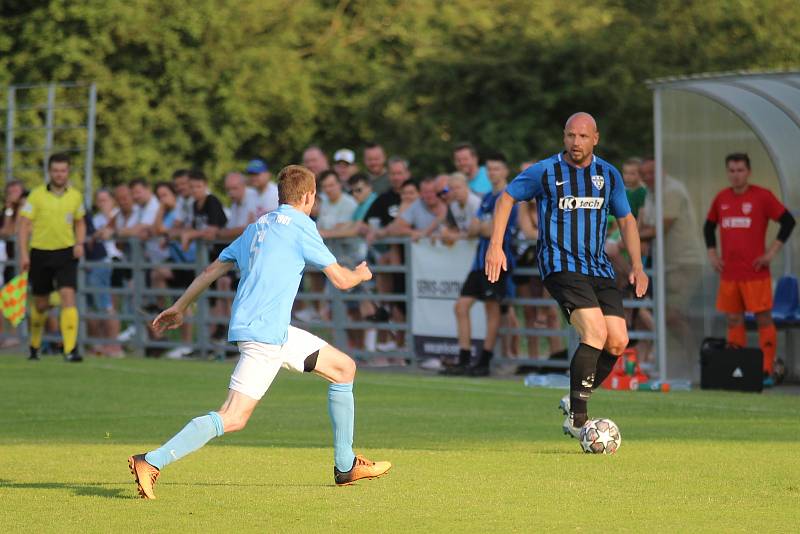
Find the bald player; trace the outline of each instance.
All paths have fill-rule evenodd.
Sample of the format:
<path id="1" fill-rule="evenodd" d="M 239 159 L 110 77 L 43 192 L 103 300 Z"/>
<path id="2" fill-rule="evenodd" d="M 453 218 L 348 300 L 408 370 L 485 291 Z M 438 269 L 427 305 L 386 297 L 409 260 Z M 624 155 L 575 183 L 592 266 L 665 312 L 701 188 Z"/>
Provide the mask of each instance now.
<path id="1" fill-rule="evenodd" d="M 616 168 L 592 153 L 600 138 L 594 117 L 581 111 L 571 116 L 564 127 L 564 151 L 527 168 L 508 185 L 496 204 L 493 230 L 484 268 L 491 283 L 499 280 L 501 270 L 507 270 L 507 258 L 503 251 L 503 240 L 510 213 L 515 202 L 536 199 L 539 223 L 538 265 L 544 284 L 580 337 L 580 343 L 572 359 L 570 369 L 570 394 L 563 398 L 560 405 L 566 416 L 563 428 L 565 433 L 578 439 L 581 427 L 588 421 L 587 407 L 592 391 L 603 382 L 629 342 L 623 311 L 621 291 L 616 287 L 614 270 L 604 251 L 607 217 L 609 213 L 616 217 L 632 263 L 629 281 L 634 286 L 636 297 L 643 297 L 649 281 L 643 270 L 637 226 L 627 199 L 621 174 Z"/>

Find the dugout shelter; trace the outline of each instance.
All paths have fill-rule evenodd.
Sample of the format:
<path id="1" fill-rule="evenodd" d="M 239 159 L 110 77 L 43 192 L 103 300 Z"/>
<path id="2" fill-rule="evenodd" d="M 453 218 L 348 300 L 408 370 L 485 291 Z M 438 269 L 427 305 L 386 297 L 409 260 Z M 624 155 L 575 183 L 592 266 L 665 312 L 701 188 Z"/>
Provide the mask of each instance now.
<path id="1" fill-rule="evenodd" d="M 702 225 L 714 196 L 727 185 L 724 157 L 731 152 L 747 152 L 753 165 L 750 182 L 770 189 L 798 219 L 800 210 L 800 71 L 738 72 L 657 79 L 646 82 L 653 92 L 655 158 L 656 162 L 655 205 L 656 238 L 653 254 L 656 331 L 658 362 L 661 377 L 696 379 L 699 371 L 699 344 L 704 336 L 725 337 L 725 318 L 714 308 L 719 278 L 709 265 L 702 237 Z M 692 220 L 702 247 L 701 264 L 687 267 L 665 249 L 663 221 L 665 187 L 684 191 L 688 199 L 684 216 Z M 778 356 L 786 361 L 787 375 L 797 379 L 800 375 L 800 331 L 799 316 L 794 326 L 789 322 L 780 326 Z M 795 231 L 771 267 L 773 282 L 784 275 L 797 275 L 800 239 Z M 767 233 L 767 245 L 776 237 L 778 225 L 771 224 Z M 749 345 L 758 346 L 755 337 L 749 337 Z"/>

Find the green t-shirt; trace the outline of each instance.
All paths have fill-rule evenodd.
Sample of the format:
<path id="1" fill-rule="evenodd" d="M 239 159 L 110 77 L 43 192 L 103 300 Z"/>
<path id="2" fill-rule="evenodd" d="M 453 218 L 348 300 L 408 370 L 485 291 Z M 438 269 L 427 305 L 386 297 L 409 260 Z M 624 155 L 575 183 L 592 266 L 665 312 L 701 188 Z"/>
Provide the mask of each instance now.
<path id="1" fill-rule="evenodd" d="M 626 189 L 626 193 L 633 217 L 638 218 L 639 209 L 643 206 L 646 196 L 647 190 L 645 186 L 641 185 L 635 189 Z"/>

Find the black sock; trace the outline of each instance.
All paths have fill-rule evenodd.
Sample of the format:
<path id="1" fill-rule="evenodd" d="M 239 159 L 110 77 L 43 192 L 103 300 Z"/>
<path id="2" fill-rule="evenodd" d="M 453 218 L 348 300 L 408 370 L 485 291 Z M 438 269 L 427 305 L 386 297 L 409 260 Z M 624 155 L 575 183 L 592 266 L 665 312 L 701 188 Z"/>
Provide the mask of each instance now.
<path id="1" fill-rule="evenodd" d="M 483 349 L 479 359 L 476 366 L 488 366 L 493 356 L 493 351 L 485 349 Z"/>
<path id="2" fill-rule="evenodd" d="M 599 356 L 597 362 L 594 384 L 592 389 L 597 389 L 605 380 L 609 375 L 619 356 L 615 355 L 603 350 Z"/>
<path id="3" fill-rule="evenodd" d="M 572 359 L 570 367 L 570 408 L 572 413 L 577 416 L 583 415 L 583 422 L 581 425 L 585 422 L 587 411 L 587 403 L 591 393 L 597 367 L 598 358 L 602 350 L 590 346 L 584 343 L 580 343 Z"/>
<path id="4" fill-rule="evenodd" d="M 458 359 L 458 365 L 463 366 L 468 366 L 470 362 L 471 356 L 471 349 L 460 349 Z"/>

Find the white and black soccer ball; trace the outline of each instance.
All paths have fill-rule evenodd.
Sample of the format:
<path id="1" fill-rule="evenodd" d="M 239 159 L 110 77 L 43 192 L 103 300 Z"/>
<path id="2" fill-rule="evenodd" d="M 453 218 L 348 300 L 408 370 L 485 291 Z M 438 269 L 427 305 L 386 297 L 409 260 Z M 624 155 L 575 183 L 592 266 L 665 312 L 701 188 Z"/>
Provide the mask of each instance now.
<path id="1" fill-rule="evenodd" d="M 581 428 L 580 437 L 580 442 L 583 452 L 597 454 L 614 454 L 619 448 L 621 444 L 621 435 L 618 427 L 611 419 L 591 419 Z"/>

